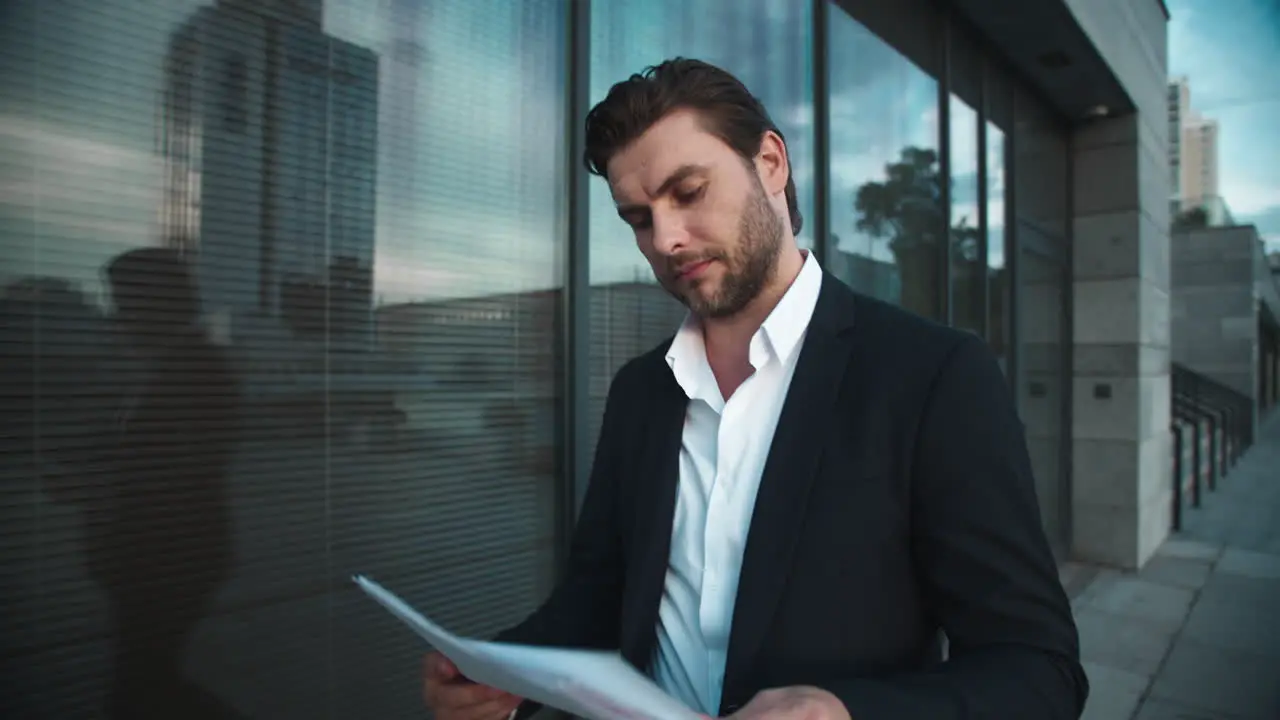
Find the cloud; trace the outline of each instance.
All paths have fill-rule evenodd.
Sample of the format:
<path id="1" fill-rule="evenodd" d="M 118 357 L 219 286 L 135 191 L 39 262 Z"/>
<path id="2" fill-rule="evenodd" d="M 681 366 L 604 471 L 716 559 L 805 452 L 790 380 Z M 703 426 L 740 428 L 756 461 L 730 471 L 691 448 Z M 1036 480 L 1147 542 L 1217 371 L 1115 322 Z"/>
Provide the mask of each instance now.
<path id="1" fill-rule="evenodd" d="M 1280 237 L 1280 203 L 1253 213 L 1243 213 L 1235 212 L 1235 219 L 1241 223 L 1254 224 L 1258 229 L 1260 234 L 1264 236 L 1273 236 Z"/>
<path id="2" fill-rule="evenodd" d="M 1280 205 L 1280 184 L 1277 185 L 1236 181 L 1228 179 L 1222 182 L 1222 193 L 1234 214 L 1239 215 L 1255 215 L 1263 213 Z"/>

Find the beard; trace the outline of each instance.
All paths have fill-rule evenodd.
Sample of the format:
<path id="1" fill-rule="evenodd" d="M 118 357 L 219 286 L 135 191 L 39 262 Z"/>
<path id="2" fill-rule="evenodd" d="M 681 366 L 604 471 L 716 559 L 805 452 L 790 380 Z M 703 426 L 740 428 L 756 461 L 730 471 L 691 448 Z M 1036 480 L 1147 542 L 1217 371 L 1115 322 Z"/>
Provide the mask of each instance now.
<path id="1" fill-rule="evenodd" d="M 704 319 L 718 319 L 730 317 L 740 312 L 758 296 L 774 277 L 782 247 L 784 232 L 782 221 L 774 212 L 757 178 L 753 190 L 747 199 L 738 227 L 738 240 L 731 249 L 706 253 L 680 255 L 669 258 L 662 282 L 663 287 L 697 317 Z M 719 286 L 715 287 L 709 278 L 696 279 L 683 290 L 676 279 L 676 268 L 692 263 L 707 260 L 716 261 L 724 267 Z"/>

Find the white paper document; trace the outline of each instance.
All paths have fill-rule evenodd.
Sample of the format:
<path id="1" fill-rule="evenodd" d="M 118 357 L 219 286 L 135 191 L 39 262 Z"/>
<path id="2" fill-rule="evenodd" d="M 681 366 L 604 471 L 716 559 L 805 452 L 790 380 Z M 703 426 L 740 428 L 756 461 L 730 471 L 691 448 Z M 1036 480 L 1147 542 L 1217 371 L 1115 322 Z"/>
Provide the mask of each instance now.
<path id="1" fill-rule="evenodd" d="M 698 720 L 701 716 L 664 692 L 650 679 L 639 672 L 616 652 L 529 646 L 473 640 L 456 636 L 437 625 L 377 583 L 360 575 L 352 579 L 372 598 L 452 661 L 468 679 L 590 720 Z"/>

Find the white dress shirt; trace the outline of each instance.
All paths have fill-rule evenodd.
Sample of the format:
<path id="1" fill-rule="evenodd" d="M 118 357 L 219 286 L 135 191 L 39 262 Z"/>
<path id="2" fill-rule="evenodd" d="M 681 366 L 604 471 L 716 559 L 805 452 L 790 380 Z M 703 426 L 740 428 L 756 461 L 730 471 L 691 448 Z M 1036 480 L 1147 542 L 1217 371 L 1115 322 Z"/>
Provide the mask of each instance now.
<path id="1" fill-rule="evenodd" d="M 690 316 L 674 338 L 666 358 L 679 385 L 689 397 L 679 461 L 679 480 L 668 567 L 659 610 L 656 652 L 650 674 L 663 689 L 698 711 L 718 716 L 726 658 L 742 558 L 762 472 L 822 283 L 822 274 L 812 253 L 807 253 L 801 272 L 749 343 L 749 359 L 754 373 L 725 401 L 708 362 L 700 325 Z"/>

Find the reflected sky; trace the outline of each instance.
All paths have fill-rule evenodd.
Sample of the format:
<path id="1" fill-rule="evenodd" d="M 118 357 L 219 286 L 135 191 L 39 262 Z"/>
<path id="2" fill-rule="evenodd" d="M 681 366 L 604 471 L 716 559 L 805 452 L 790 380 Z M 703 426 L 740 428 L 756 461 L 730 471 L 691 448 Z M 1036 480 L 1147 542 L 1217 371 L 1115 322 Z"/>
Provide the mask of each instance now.
<path id="1" fill-rule="evenodd" d="M 559 286 L 567 172 L 564 142 L 564 0 L 417 3 L 406 0 L 381 2 L 372 13 L 366 0 L 327 0 L 323 32 L 376 54 L 379 58 L 377 203 L 374 262 L 375 298 L 384 303 L 539 289 Z M 165 59 L 172 36 L 209 3 L 179 0 L 148 4 L 143 18 L 130 0 L 68 0 L 37 14 L 37 2 L 6 4 L 0 79 L 0 151 L 7 160 L 0 168 L 0 284 L 31 273 L 72 279 L 91 297 L 101 297 L 100 268 L 109 258 L 131 247 L 160 244 L 164 163 L 158 144 Z M 737 73 L 764 102 L 787 136 L 806 228 L 800 240 L 807 245 L 812 228 L 813 132 L 810 4 L 781 0 L 665 0 L 649 3 L 598 3 L 593 14 L 592 101 L 602 98 L 611 82 L 676 54 L 707 59 Z M 832 8 L 831 129 L 831 228 L 843 250 L 889 261 L 888 241 L 857 232 L 854 196 L 858 186 L 881 178 L 905 146 L 937 147 L 936 81 L 844 13 Z M 603 179 L 591 179 L 592 283 L 652 280 L 627 228 L 615 215 Z M 976 151 L 956 138 L 955 157 L 974 157 L 973 167 L 956 165 L 958 213 L 977 216 L 959 192 L 975 183 Z"/>
<path id="2" fill-rule="evenodd" d="M 868 182 L 884 180 L 886 165 L 896 161 L 904 147 L 937 148 L 938 129 L 936 81 L 845 13 L 834 8 L 830 14 L 831 87 L 830 114 L 831 142 L 830 230 L 839 238 L 838 249 L 891 262 L 890 238 L 877 238 L 856 229 L 857 214 L 854 201 L 858 187 Z"/>
<path id="3" fill-rule="evenodd" d="M 988 235 L 987 261 L 990 268 L 1002 268 L 1005 263 L 1005 252 L 1004 241 L 1006 176 L 1005 159 L 1005 140 L 1003 132 L 994 123 L 988 122 L 986 127 L 987 137 L 987 201 Z"/>

